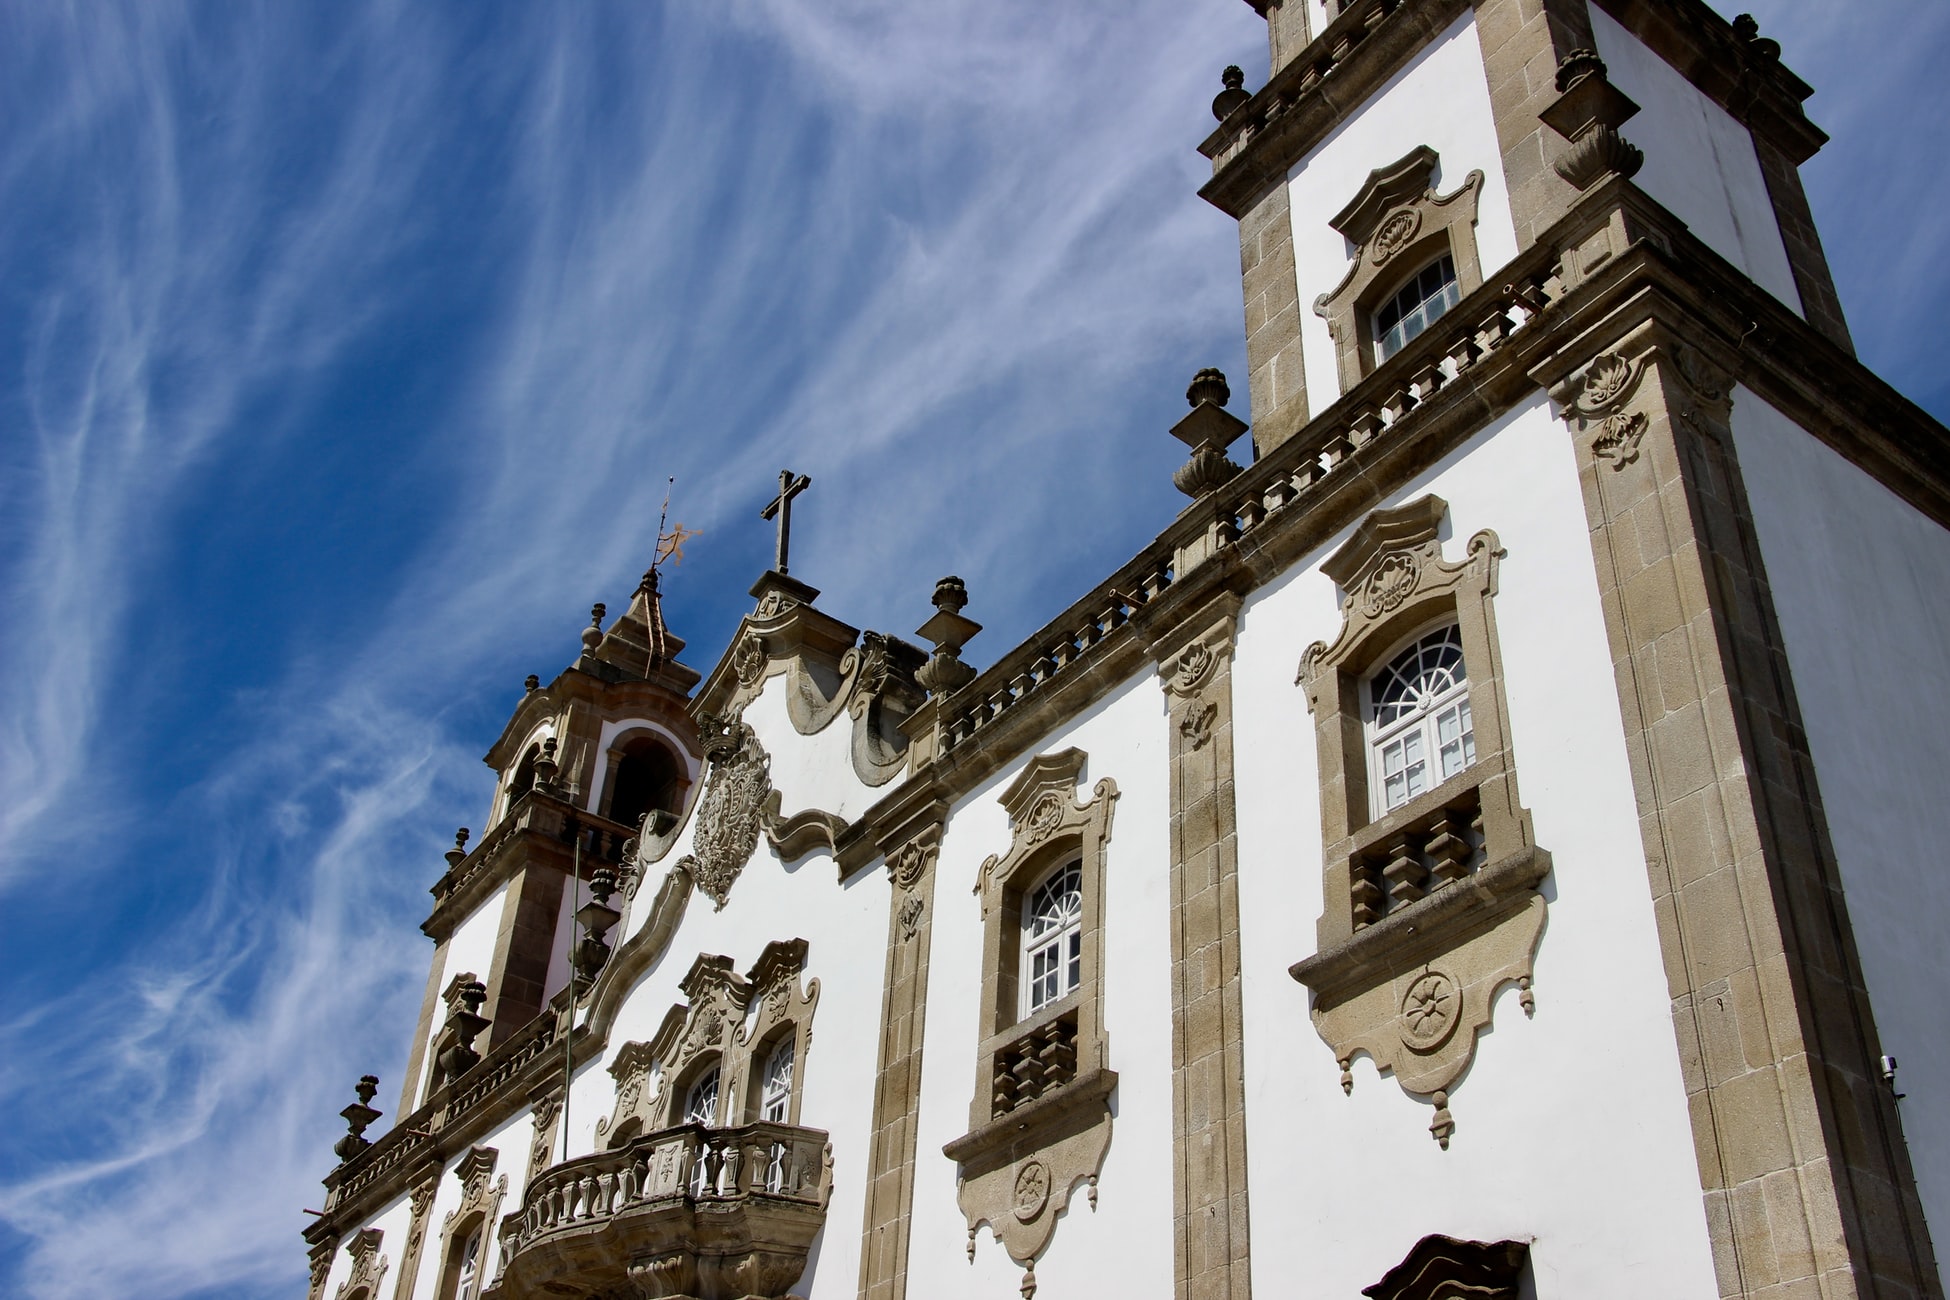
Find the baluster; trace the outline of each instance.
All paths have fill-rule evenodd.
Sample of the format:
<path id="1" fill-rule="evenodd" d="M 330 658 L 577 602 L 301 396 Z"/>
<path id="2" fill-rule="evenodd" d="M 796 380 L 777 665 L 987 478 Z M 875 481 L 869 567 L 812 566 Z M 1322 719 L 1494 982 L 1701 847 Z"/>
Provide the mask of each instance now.
<path id="1" fill-rule="evenodd" d="M 1386 847 L 1389 859 L 1381 872 L 1388 882 L 1388 892 L 1395 906 L 1417 901 L 1424 896 L 1427 870 L 1412 838 L 1405 833 L 1392 838 Z"/>
<path id="2" fill-rule="evenodd" d="M 1446 810 L 1434 820 L 1426 851 L 1433 863 L 1433 873 L 1437 879 L 1434 888 L 1440 888 L 1468 876 L 1471 848 L 1466 838 L 1460 814 L 1451 810 Z"/>
<path id="3" fill-rule="evenodd" d="M 744 1144 L 737 1140 L 726 1141 L 724 1152 L 723 1195 L 736 1196 L 741 1192 L 740 1173 L 744 1166 Z"/>
<path id="4" fill-rule="evenodd" d="M 1379 882 L 1378 873 L 1373 862 L 1364 858 L 1355 860 L 1351 869 L 1351 896 L 1354 925 L 1357 930 L 1380 919 L 1383 914 L 1385 895 Z"/>

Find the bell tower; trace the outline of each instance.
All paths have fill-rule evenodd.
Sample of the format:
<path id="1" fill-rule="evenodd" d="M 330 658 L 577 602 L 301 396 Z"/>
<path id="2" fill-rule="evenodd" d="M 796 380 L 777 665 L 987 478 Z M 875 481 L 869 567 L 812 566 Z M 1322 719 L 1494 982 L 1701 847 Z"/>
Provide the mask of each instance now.
<path id="1" fill-rule="evenodd" d="M 1220 124 L 1199 147 L 1214 167 L 1201 195 L 1238 221 L 1255 447 L 1262 454 L 1284 441 L 1375 367 L 1395 326 L 1413 331 L 1451 282 L 1458 300 L 1573 212 L 1590 189 L 1610 176 L 1627 179 L 1682 220 L 1700 238 L 1846 351 L 1849 335 L 1796 168 L 1827 141 L 1801 110 L 1812 89 L 1781 64 L 1779 47 L 1745 14 L 1730 23 L 1692 0 L 1247 0 L 1267 22 L 1271 73 L 1265 85 L 1250 94 L 1233 68 L 1212 108 Z M 1465 221 L 1447 221 L 1450 271 L 1423 235 L 1479 172 L 1481 191 Z M 1420 150 L 1428 153 L 1415 177 L 1396 175 Z M 1345 279 L 1362 277 L 1353 300 L 1336 300 Z M 1427 180 L 1425 203 L 1408 181 Z"/>

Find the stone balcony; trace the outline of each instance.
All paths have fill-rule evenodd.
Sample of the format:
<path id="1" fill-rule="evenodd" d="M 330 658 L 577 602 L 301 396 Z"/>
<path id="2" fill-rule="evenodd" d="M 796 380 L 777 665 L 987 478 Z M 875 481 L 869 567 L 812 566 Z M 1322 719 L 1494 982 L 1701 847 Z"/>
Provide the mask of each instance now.
<path id="1" fill-rule="evenodd" d="M 805 1270 L 810 1247 L 823 1225 L 831 1186 L 830 1143 L 822 1131 L 770 1123 L 755 1123 L 733 1128 L 707 1129 L 693 1125 L 657 1131 L 619 1148 L 562 1163 L 539 1175 L 525 1192 L 521 1207 L 501 1224 L 502 1272 L 482 1300 L 531 1300 L 568 1295 L 623 1296 L 680 1300 L 743 1300 L 784 1296 Z"/>

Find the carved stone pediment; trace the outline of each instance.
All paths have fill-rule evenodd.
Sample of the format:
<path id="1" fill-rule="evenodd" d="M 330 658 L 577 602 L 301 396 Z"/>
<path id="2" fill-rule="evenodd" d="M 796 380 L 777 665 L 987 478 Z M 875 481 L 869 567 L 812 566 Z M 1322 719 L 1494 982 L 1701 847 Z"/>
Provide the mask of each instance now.
<path id="1" fill-rule="evenodd" d="M 1371 319 L 1378 308 L 1410 276 L 1445 253 L 1452 257 L 1461 294 L 1467 295 L 1483 283 L 1474 233 L 1484 174 L 1472 170 L 1454 192 L 1438 196 L 1434 186 L 1439 160 L 1435 151 L 1424 144 L 1393 163 L 1372 172 L 1352 201 L 1328 223 L 1354 246 L 1354 257 L 1341 283 L 1315 300 L 1315 313 L 1325 319 L 1337 348 L 1342 391 L 1359 382 L 1375 365 Z"/>
<path id="2" fill-rule="evenodd" d="M 390 1262 L 379 1251 L 384 1236 L 381 1230 L 369 1227 L 356 1232 L 345 1248 L 353 1263 L 350 1273 L 335 1292 L 335 1300 L 378 1300 L 379 1292 Z"/>
<path id="3" fill-rule="evenodd" d="M 763 809 L 771 791 L 769 759 L 752 729 L 741 721 L 729 720 L 723 725 L 733 734 L 706 738 L 711 752 L 710 768 L 695 819 L 692 853 L 679 860 L 678 868 L 688 874 L 696 888 L 712 898 L 720 910 L 725 904 L 730 890 L 756 850 L 763 825 Z"/>

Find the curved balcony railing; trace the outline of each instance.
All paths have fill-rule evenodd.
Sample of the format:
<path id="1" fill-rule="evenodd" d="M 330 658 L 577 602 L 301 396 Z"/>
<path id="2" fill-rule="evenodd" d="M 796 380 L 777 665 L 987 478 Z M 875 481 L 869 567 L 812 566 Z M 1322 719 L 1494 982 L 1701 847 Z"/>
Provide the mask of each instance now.
<path id="1" fill-rule="evenodd" d="M 616 1287 L 655 1284 L 656 1294 L 736 1297 L 782 1295 L 804 1272 L 808 1251 L 822 1224 L 831 1183 L 830 1145 L 823 1131 L 772 1123 L 756 1123 L 722 1130 L 689 1125 L 651 1133 L 620 1148 L 565 1162 L 540 1174 L 526 1190 L 520 1210 L 505 1217 L 501 1226 L 503 1273 L 488 1296 L 508 1300 L 575 1292 L 598 1295 Z"/>

